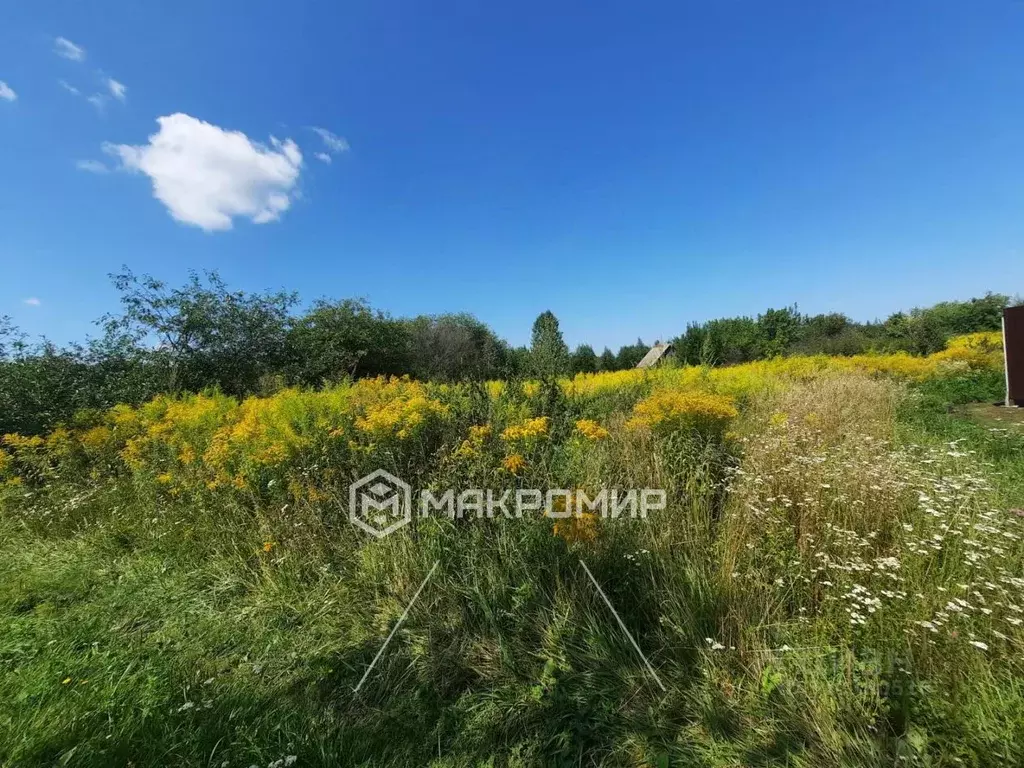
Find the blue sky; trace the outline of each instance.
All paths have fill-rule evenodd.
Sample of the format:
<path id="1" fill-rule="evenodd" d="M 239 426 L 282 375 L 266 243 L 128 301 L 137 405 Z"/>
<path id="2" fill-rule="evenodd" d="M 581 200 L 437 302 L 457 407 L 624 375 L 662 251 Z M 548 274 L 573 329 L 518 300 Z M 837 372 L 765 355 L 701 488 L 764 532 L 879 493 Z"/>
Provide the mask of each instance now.
<path id="1" fill-rule="evenodd" d="M 995 291 L 1024 292 L 1024 3 L 1017 0 L 865 0 L 665 2 L 330 2 L 38 0 L 8 4 L 0 27 L 0 172 L 0 309 L 30 333 L 67 341 L 94 331 L 90 321 L 117 305 L 106 275 L 123 264 L 176 283 L 191 269 L 218 269 L 233 287 L 297 289 L 304 298 L 361 296 L 397 315 L 470 310 L 515 344 L 527 341 L 533 318 L 548 307 L 559 316 L 568 342 L 610 346 L 679 334 L 687 322 L 796 303 L 806 312 L 842 310 L 860 320 L 884 316 L 895 309 Z"/>

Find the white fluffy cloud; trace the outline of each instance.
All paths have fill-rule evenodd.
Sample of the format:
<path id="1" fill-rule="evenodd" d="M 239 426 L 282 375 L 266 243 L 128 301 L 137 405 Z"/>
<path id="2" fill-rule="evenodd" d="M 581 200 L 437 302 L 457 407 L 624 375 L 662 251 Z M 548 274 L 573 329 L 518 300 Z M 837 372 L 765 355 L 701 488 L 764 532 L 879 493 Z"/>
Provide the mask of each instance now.
<path id="1" fill-rule="evenodd" d="M 126 86 L 112 78 L 107 78 L 106 83 L 109 90 L 112 96 L 119 101 L 124 102 L 126 99 Z"/>
<path id="2" fill-rule="evenodd" d="M 80 95 L 80 90 L 66 81 L 62 79 L 58 80 L 58 82 L 61 87 L 70 93 L 76 96 Z"/>
<path id="3" fill-rule="evenodd" d="M 312 127 L 312 130 L 320 136 L 328 152 L 332 154 L 337 154 L 349 150 L 349 144 L 345 139 L 322 127 Z"/>
<path id="4" fill-rule="evenodd" d="M 89 159 L 91 160 L 80 160 L 76 162 L 76 169 L 92 173 L 101 174 L 108 173 L 110 169 L 103 163 L 99 161 Z"/>
<path id="5" fill-rule="evenodd" d="M 324 152 L 318 152 L 313 156 L 317 159 L 326 164 L 332 164 L 332 157 L 328 154 Z"/>
<path id="6" fill-rule="evenodd" d="M 30 306 L 37 307 L 41 305 L 41 300 L 35 297 L 31 297 L 23 300 L 23 304 Z"/>
<path id="7" fill-rule="evenodd" d="M 12 102 L 18 97 L 16 93 L 5 81 L 0 81 L 0 99 Z"/>
<path id="8" fill-rule="evenodd" d="M 56 37 L 54 51 L 60 56 L 75 61 L 84 61 L 86 54 L 85 49 L 75 44 L 69 40 L 63 37 Z"/>
<path id="9" fill-rule="evenodd" d="M 182 223 L 197 226 L 206 231 L 229 230 L 235 217 L 243 217 L 260 224 L 276 220 L 291 206 L 302 165 L 302 154 L 291 138 L 282 141 L 272 138 L 270 147 L 251 140 L 241 131 L 229 131 L 182 113 L 157 118 L 159 129 L 143 146 L 104 144 L 104 150 L 119 158 L 123 169 L 144 173 L 152 180 L 154 196 L 164 204 L 173 218 Z"/>

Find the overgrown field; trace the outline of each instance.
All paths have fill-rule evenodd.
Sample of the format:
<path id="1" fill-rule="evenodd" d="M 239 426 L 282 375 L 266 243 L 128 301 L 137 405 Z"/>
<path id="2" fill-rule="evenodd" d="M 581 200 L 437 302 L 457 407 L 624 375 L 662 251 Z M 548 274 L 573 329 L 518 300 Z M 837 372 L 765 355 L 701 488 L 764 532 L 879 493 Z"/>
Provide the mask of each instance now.
<path id="1" fill-rule="evenodd" d="M 931 356 L 790 357 L 724 368 L 689 367 L 590 375 L 564 381 L 446 385 L 373 378 L 320 391 L 289 390 L 240 402 L 216 393 L 169 397 L 82 418 L 44 437 L 4 436 L 0 453 L 0 765 L 93 766 L 739 766 L 1024 765 L 1024 429 L 977 424 L 950 411 L 953 404 L 999 399 L 1002 355 L 993 334 L 974 334 Z M 457 519 L 430 515 L 378 541 L 347 520 L 349 483 L 376 468 L 388 470 L 418 488 L 665 489 L 668 507 L 643 520 L 600 516 Z M 359 683 L 436 562 L 436 570 L 361 687 Z M 588 568 L 655 671 L 652 675 L 590 579 Z"/>

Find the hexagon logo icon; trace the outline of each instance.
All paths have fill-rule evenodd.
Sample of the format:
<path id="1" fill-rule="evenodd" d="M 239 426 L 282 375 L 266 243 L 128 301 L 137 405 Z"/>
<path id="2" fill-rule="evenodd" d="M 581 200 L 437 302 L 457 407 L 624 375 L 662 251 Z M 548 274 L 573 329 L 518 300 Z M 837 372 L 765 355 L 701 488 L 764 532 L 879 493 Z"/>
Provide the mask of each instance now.
<path id="1" fill-rule="evenodd" d="M 349 520 L 358 527 L 377 538 L 382 538 L 411 522 L 412 516 L 412 501 L 411 486 L 395 476 L 383 470 L 377 470 L 350 484 Z"/>

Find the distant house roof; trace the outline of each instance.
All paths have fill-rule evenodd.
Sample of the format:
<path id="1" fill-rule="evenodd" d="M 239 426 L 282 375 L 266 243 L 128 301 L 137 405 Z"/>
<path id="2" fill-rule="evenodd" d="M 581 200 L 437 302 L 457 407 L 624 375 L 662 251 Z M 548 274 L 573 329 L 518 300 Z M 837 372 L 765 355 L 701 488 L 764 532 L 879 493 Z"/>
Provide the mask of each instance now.
<path id="1" fill-rule="evenodd" d="M 669 343 L 657 343 L 647 352 L 641 361 L 637 364 L 636 368 L 647 368 L 654 367 L 673 351 L 673 346 Z"/>

